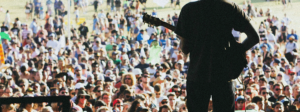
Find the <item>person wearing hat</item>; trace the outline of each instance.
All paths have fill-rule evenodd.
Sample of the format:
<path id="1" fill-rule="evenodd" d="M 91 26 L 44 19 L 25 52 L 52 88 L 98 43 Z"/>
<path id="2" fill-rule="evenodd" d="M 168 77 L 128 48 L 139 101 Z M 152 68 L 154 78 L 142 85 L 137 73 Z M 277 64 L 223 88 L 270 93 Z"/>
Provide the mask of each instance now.
<path id="1" fill-rule="evenodd" d="M 286 43 L 284 52 L 285 54 L 285 56 L 289 63 L 291 63 L 291 62 L 295 64 L 296 54 L 297 56 L 298 42 L 297 44 L 294 40 L 295 38 L 296 37 L 292 36 L 289 38 L 289 42 Z"/>
<path id="2" fill-rule="evenodd" d="M 113 102 L 113 111 L 118 111 L 122 112 L 123 110 L 123 101 L 120 99 L 115 99 Z"/>
<path id="3" fill-rule="evenodd" d="M 275 102 L 272 106 L 272 110 L 275 112 L 284 112 L 284 110 L 283 103 L 280 101 Z"/>
<path id="4" fill-rule="evenodd" d="M 77 97 L 75 101 L 75 104 L 82 108 L 83 111 L 92 112 L 92 107 L 91 109 L 88 105 L 87 107 L 87 99 L 88 101 L 90 97 L 91 96 L 87 94 L 86 91 L 85 91 L 81 89 L 79 91 L 78 89 Z"/>
<path id="5" fill-rule="evenodd" d="M 276 58 L 275 58 L 273 62 L 273 66 L 277 71 L 280 70 L 280 61 L 281 63 L 280 59 Z"/>
<path id="6" fill-rule="evenodd" d="M 288 72 L 289 79 L 287 80 L 286 81 L 287 84 L 292 85 L 294 84 L 296 80 L 295 81 L 296 76 L 296 73 L 294 67 L 293 69 L 289 69 Z"/>
<path id="7" fill-rule="evenodd" d="M 241 95 L 236 98 L 236 103 L 235 110 L 245 110 L 245 100 L 244 96 L 241 96 Z"/>

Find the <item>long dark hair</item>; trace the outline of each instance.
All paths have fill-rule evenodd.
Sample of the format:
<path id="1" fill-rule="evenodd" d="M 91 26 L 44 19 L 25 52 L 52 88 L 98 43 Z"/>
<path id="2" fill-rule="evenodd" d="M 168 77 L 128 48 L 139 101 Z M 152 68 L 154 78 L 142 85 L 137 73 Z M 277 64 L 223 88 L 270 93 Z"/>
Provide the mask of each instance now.
<path id="1" fill-rule="evenodd" d="M 136 110 L 138 107 L 137 108 L 138 104 L 142 104 L 142 101 L 140 99 L 136 99 L 138 100 L 133 101 L 131 107 L 130 107 L 128 112 L 136 112 Z"/>

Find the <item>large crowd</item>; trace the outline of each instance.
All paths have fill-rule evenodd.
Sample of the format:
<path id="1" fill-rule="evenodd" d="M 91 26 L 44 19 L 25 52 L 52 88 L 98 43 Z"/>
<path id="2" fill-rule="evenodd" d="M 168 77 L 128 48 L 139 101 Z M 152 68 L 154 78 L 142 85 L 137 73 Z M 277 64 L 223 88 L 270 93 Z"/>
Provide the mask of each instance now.
<path id="1" fill-rule="evenodd" d="M 145 25 L 142 20 L 147 0 L 128 0 L 124 1 L 118 0 L 72 0 L 72 12 L 68 12 L 65 7 L 69 4 L 60 0 L 35 0 L 26 3 L 25 8 L 26 20 L 33 20 L 29 25 L 16 18 L 11 18 L 9 12 L 0 7 L 0 12 L 7 14 L 0 30 L 10 35 L 11 40 L 2 39 L 2 44 L 5 60 L 0 66 L 0 97 L 25 97 L 48 96 L 71 96 L 71 112 L 80 112 L 84 111 L 91 112 L 187 112 L 186 99 L 186 80 L 190 58 L 184 56 L 179 47 L 180 40 L 173 31 L 162 26 Z M 290 112 L 297 111 L 300 107 L 300 57 L 297 53 L 298 49 L 298 36 L 295 30 L 288 27 L 292 23 L 288 15 L 284 14 L 284 18 L 279 18 L 269 9 L 265 12 L 257 10 L 250 2 L 245 0 L 243 8 L 247 16 L 267 18 L 258 25 L 257 31 L 261 38 L 261 42 L 247 52 L 248 67 L 243 70 L 240 78 L 234 80 L 235 102 L 235 110 L 251 110 L 271 112 Z M 59 102 L 7 104 L 1 105 L 2 112 L 14 111 L 23 112 L 32 112 L 39 111 L 43 112 L 62 111 L 63 105 Z M 80 22 L 80 15 L 87 13 L 87 7 L 93 7 L 96 14 L 91 15 L 93 24 L 89 27 L 85 20 L 78 26 L 72 26 L 70 38 L 68 34 L 67 14 L 74 13 L 75 17 L 71 17 L 76 23 Z M 179 16 L 176 12 L 173 16 L 169 14 L 161 20 L 176 26 Z M 233 29 L 232 33 L 237 41 L 241 41 L 241 33 Z M 148 60 L 154 53 L 159 56 L 158 64 Z M 162 49 L 160 53 L 152 52 L 151 48 L 158 46 Z M 172 1 L 171 7 L 180 6 L 180 0 Z M 209 100 L 209 111 L 213 110 L 212 100 Z M 150 14 L 157 17 L 158 12 L 154 9 Z M 107 5 L 105 10 L 97 8 Z M 38 20 L 44 22 L 38 24 Z"/>

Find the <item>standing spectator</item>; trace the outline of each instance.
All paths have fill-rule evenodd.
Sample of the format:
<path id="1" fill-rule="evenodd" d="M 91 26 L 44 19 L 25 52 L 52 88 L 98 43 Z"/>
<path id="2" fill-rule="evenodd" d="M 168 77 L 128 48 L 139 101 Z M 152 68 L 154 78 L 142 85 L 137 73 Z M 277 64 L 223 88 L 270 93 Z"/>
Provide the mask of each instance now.
<path id="1" fill-rule="evenodd" d="M 52 7 L 51 5 L 53 4 L 52 0 L 48 0 L 46 1 L 47 11 L 49 15 L 52 15 L 53 13 L 51 6 Z"/>
<path id="2" fill-rule="evenodd" d="M 1 28 L 1 32 L 7 32 L 9 30 L 7 26 L 6 27 L 5 22 L 3 22 Z"/>
<path id="3" fill-rule="evenodd" d="M 295 37 L 295 42 L 299 41 L 298 40 L 298 35 L 296 34 L 294 29 L 291 29 L 291 33 L 289 35 L 288 33 L 287 39 L 288 41 L 290 37 L 293 36 Z"/>
<path id="4" fill-rule="evenodd" d="M 59 10 L 62 8 L 63 4 L 64 3 L 60 0 L 55 0 L 54 5 L 55 16 L 56 15 L 60 14 L 59 13 Z"/>
<path id="5" fill-rule="evenodd" d="M 9 10 L 6 11 L 5 20 L 5 24 L 9 29 L 10 27 L 10 17 Z"/>
<path id="6" fill-rule="evenodd" d="M 289 39 L 289 41 L 290 42 L 286 43 L 284 54 L 285 52 L 285 56 L 289 63 L 295 63 L 295 56 L 297 55 L 298 45 L 294 40 L 296 38 L 293 36 L 292 35 Z"/>
<path id="7" fill-rule="evenodd" d="M 36 37 L 38 30 L 39 30 L 37 24 L 36 19 L 33 19 L 32 23 L 30 25 L 30 29 L 31 29 L 33 33 L 33 37 Z"/>
<path id="8" fill-rule="evenodd" d="M 181 9 L 180 2 L 180 0 L 176 0 L 174 8 L 175 11 L 176 7 L 176 6 L 180 7 L 178 8 Z"/>
<path id="9" fill-rule="evenodd" d="M 75 12 L 74 10 L 75 18 L 75 22 L 78 23 L 79 16 L 79 12 L 78 7 L 75 7 Z"/>
<path id="10" fill-rule="evenodd" d="M 121 4 L 122 4 L 121 0 L 115 0 L 116 11 L 121 11 Z"/>
<path id="11" fill-rule="evenodd" d="M 27 21 L 30 17 L 31 19 L 31 9 L 32 11 L 31 7 L 32 8 L 28 2 L 26 2 L 25 9 L 26 19 Z"/>
<path id="12" fill-rule="evenodd" d="M 87 25 L 86 27 L 86 22 L 82 22 L 84 23 L 77 29 L 81 32 L 79 33 L 85 37 L 83 38 L 87 38 L 87 35 L 89 31 Z"/>
<path id="13" fill-rule="evenodd" d="M 278 44 L 279 42 L 281 46 L 283 46 L 281 45 L 286 43 L 287 33 L 288 28 L 285 24 L 285 22 L 282 22 L 282 27 L 281 25 L 280 32 L 281 34 L 279 38 L 278 39 Z"/>
<path id="14" fill-rule="evenodd" d="M 34 4 L 35 4 L 34 7 L 35 7 L 34 12 L 35 12 L 34 15 L 38 18 L 40 18 L 40 9 L 42 6 L 41 2 L 39 1 L 41 0 L 37 0 Z"/>
<path id="15" fill-rule="evenodd" d="M 95 12 L 97 12 L 98 6 L 99 4 L 99 0 L 94 0 L 94 2 L 93 3 Z"/>

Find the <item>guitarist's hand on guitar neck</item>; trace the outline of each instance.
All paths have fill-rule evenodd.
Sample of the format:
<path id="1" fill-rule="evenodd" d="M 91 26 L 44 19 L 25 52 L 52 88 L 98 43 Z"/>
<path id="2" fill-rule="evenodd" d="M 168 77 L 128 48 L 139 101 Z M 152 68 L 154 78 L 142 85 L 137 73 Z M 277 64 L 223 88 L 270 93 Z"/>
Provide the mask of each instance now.
<path id="1" fill-rule="evenodd" d="M 160 19 L 147 14 L 148 13 L 144 13 L 143 16 L 143 22 L 154 25 L 155 26 L 163 26 L 173 31 L 175 31 L 176 27 L 165 22 L 160 20 Z M 180 50 L 183 52 L 184 56 L 188 56 L 189 51 L 188 47 L 186 47 L 184 43 L 185 43 L 185 39 L 178 35 L 177 35 L 180 39 L 181 43 L 180 41 Z"/>

